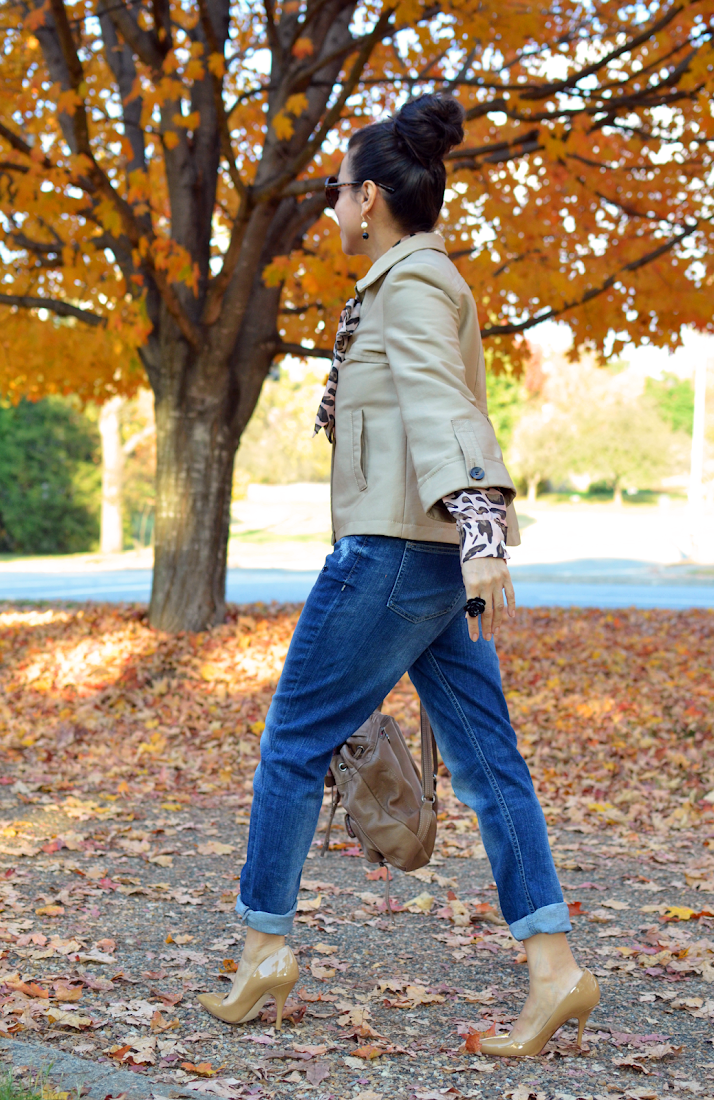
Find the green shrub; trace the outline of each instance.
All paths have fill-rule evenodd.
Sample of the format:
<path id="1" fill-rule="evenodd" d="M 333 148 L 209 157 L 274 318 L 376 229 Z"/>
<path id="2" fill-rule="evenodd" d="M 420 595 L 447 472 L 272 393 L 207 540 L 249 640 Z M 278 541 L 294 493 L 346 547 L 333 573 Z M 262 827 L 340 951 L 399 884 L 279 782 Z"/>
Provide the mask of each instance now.
<path id="1" fill-rule="evenodd" d="M 524 412 L 527 398 L 527 392 L 520 378 L 505 372 L 496 374 L 489 371 L 487 375 L 487 391 L 489 416 L 501 448 L 504 452 L 509 447 L 514 430 Z"/>
<path id="2" fill-rule="evenodd" d="M 101 483 L 99 460 L 99 437 L 96 428 L 67 398 L 50 397 L 35 403 L 24 400 L 15 406 L 0 403 L 0 551 L 7 553 L 32 554 L 70 553 L 94 549 L 98 538 Z"/>
<path id="3" fill-rule="evenodd" d="M 675 432 L 682 431 L 691 436 L 693 427 L 694 397 L 694 389 L 690 379 L 681 379 L 672 373 L 665 373 L 661 379 L 647 378 L 645 392 L 650 399 L 654 401 L 660 416 Z"/>

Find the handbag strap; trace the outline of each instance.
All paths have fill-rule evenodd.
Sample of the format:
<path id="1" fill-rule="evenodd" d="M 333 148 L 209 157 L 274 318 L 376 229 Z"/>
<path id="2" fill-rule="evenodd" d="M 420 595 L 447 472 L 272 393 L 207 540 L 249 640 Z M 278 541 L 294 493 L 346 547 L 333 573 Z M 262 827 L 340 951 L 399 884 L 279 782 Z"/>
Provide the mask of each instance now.
<path id="1" fill-rule="evenodd" d="M 423 704 L 420 700 L 421 749 L 421 773 L 423 801 L 433 803 L 436 796 L 435 782 L 436 774 L 437 747 L 429 718 Z"/>

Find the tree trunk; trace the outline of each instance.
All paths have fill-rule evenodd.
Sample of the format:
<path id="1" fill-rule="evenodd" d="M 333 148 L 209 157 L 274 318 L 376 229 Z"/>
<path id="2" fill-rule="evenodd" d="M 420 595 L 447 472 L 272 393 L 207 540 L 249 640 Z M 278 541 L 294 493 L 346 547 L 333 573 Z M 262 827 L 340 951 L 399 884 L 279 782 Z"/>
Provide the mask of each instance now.
<path id="1" fill-rule="evenodd" d="M 527 479 L 528 490 L 527 495 L 527 504 L 535 504 L 537 500 L 537 491 L 540 479 L 539 477 Z"/>
<path id="2" fill-rule="evenodd" d="M 619 507 L 623 506 L 623 502 L 622 489 L 621 485 L 618 480 L 615 484 L 614 489 L 613 502 L 615 506 Z"/>
<path id="3" fill-rule="evenodd" d="M 171 385 L 156 397 L 157 452 L 154 572 L 150 609 L 150 621 L 154 627 L 168 631 L 201 631 L 222 621 L 225 613 L 225 587 L 233 466 L 237 441 L 226 417 L 225 386 L 216 386 L 213 393 L 182 392 L 183 387 Z M 186 353 L 177 347 L 178 355 Z"/>
<path id="4" fill-rule="evenodd" d="M 241 435 L 253 412 L 274 355 L 281 288 L 264 285 L 261 267 L 255 279 L 249 307 L 228 364 L 207 350 L 193 354 L 170 322 L 165 326 L 174 336 L 161 341 L 155 359 L 146 366 L 154 389 L 157 449 L 154 574 L 150 607 L 151 626 L 171 632 L 200 631 L 224 621 L 225 589 L 234 459 Z"/>
<path id="5" fill-rule="evenodd" d="M 122 494 L 123 484 L 124 454 L 120 430 L 120 414 L 124 402 L 121 397 L 113 397 L 101 407 L 99 418 L 99 427 L 101 442 L 102 472 L 101 522 L 100 533 L 100 548 L 102 553 L 120 553 L 123 548 Z"/>

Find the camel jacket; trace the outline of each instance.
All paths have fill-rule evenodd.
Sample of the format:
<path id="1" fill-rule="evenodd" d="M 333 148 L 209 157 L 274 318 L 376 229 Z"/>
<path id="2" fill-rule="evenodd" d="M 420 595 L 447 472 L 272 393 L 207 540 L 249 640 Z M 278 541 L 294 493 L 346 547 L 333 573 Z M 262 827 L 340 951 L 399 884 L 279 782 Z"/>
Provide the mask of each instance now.
<path id="1" fill-rule="evenodd" d="M 508 545 L 518 545 L 520 540 L 513 500 L 516 494 L 487 412 L 486 372 L 475 302 L 468 285 L 448 257 L 440 234 L 416 233 L 381 256 L 355 287 L 361 300 L 360 321 L 340 368 L 336 396 L 331 481 L 333 543 L 346 535 L 375 534 L 412 540 L 459 544 L 458 528 L 441 500 L 446 494 L 467 488 L 502 488 L 508 505 Z"/>

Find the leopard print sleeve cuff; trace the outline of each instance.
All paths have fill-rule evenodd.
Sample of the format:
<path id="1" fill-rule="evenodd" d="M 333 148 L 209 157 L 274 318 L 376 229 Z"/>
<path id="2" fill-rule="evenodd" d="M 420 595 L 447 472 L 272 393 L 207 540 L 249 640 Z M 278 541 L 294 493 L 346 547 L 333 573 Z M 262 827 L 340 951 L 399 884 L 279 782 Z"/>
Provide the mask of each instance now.
<path id="1" fill-rule="evenodd" d="M 498 489 L 484 490 L 469 488 L 446 495 L 443 499 L 443 503 L 455 520 L 460 536 L 462 563 L 476 557 L 497 557 L 508 560 L 509 556 L 506 549 L 507 528 L 506 503 L 503 492 Z"/>

